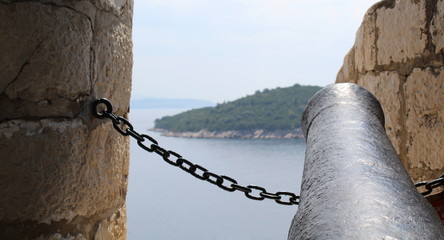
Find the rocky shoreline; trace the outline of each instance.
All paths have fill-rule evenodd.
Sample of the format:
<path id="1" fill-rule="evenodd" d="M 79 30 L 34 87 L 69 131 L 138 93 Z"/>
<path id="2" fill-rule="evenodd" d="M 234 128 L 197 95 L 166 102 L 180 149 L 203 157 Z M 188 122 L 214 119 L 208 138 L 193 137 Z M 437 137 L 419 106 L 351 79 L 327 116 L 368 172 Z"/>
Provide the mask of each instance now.
<path id="1" fill-rule="evenodd" d="M 303 134 L 301 129 L 291 130 L 292 131 L 287 130 L 269 131 L 262 130 L 246 131 L 233 130 L 227 131 L 213 131 L 201 130 L 197 132 L 174 132 L 162 129 L 158 129 L 149 129 L 152 131 L 161 132 L 162 136 L 174 137 L 193 138 L 211 138 L 234 139 L 285 139 L 304 138 Z"/>

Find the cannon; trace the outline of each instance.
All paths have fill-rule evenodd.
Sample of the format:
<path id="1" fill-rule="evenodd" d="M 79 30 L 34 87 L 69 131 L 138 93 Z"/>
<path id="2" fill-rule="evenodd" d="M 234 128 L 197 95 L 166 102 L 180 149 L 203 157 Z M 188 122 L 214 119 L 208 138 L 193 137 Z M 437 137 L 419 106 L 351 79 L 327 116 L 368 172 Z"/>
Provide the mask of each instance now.
<path id="1" fill-rule="evenodd" d="M 311 98 L 302 117 L 302 127 L 307 144 L 301 192 L 300 205 L 290 227 L 288 239 L 434 239 L 444 239 L 444 228 L 436 212 L 421 194 L 416 189 L 385 132 L 383 111 L 378 100 L 369 92 L 356 84 L 342 83 L 324 88 Z"/>

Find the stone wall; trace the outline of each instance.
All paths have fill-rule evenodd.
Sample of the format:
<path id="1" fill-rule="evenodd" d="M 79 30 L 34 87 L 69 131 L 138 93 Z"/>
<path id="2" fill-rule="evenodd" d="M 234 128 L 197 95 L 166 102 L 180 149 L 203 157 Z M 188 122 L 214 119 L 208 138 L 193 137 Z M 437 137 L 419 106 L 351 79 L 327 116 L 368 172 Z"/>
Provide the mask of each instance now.
<path id="1" fill-rule="evenodd" d="M 129 139 L 120 136 L 112 127 L 110 122 L 93 118 L 90 113 L 91 101 L 102 96 L 112 100 L 117 115 L 126 115 L 129 109 L 132 60 L 132 43 L 131 38 L 133 0 L 45 0 L 23 1 L 0 0 L 0 197 L 0 239 L 126 239 L 126 224 L 125 199 L 127 187 L 129 155 Z"/>
<path id="2" fill-rule="evenodd" d="M 368 89 L 380 100 L 386 116 L 386 130 L 392 142 L 414 181 L 435 179 L 444 172 L 444 25 L 444 0 L 386 0 L 376 4 L 368 10 L 364 17 L 363 22 L 356 35 L 355 44 L 345 58 L 343 66 L 338 74 L 336 82 L 351 82 L 356 83 Z"/>

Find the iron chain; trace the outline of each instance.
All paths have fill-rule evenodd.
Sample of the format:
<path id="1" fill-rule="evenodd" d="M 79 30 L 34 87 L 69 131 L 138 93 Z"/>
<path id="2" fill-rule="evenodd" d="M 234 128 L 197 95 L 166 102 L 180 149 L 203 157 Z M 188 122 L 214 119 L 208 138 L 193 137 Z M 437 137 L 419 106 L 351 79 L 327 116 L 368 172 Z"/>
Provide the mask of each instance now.
<path id="1" fill-rule="evenodd" d="M 440 186 L 444 186 L 444 174 L 438 178 L 434 180 L 430 181 L 425 181 L 419 182 L 415 184 L 415 187 L 420 187 L 425 186 L 423 187 L 427 190 L 425 191 L 420 193 L 424 196 L 426 196 L 432 193 L 433 189 L 438 187 Z"/>
<path id="2" fill-rule="evenodd" d="M 259 200 L 270 199 L 275 201 L 276 203 L 284 205 L 298 205 L 300 197 L 290 192 L 279 192 L 273 193 L 267 192 L 265 188 L 254 185 L 243 186 L 238 184 L 236 180 L 230 177 L 223 175 L 219 175 L 209 171 L 205 168 L 199 165 L 195 164 L 184 158 L 179 154 L 173 151 L 162 148 L 155 139 L 148 135 L 138 133 L 129 121 L 123 117 L 114 114 L 111 102 L 103 97 L 102 99 L 98 99 L 93 102 L 92 111 L 93 115 L 101 119 L 106 118 L 112 120 L 113 128 L 123 136 L 130 136 L 137 140 L 137 144 L 143 149 L 149 152 L 154 152 L 161 156 L 164 161 L 171 165 L 179 168 L 197 178 L 208 182 L 217 186 L 220 188 L 229 192 L 239 191 L 244 193 L 247 198 L 255 200 Z M 102 110 L 98 110 L 100 106 Z"/>

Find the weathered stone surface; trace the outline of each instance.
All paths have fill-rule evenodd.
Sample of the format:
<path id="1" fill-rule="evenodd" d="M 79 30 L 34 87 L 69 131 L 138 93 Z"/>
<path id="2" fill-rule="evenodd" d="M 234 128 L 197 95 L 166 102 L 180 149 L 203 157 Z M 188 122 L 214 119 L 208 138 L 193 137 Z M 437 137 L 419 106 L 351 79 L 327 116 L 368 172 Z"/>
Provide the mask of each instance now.
<path id="1" fill-rule="evenodd" d="M 36 240 L 86 240 L 86 238 L 81 234 L 75 235 L 77 236 L 71 236 L 73 235 L 69 234 L 65 236 L 59 233 L 57 233 L 48 237 L 46 236 L 41 236 L 35 239 Z"/>
<path id="2" fill-rule="evenodd" d="M 29 220 L 49 224 L 63 220 L 71 221 L 77 216 L 86 217 L 105 213 L 111 209 L 118 209 L 125 200 L 128 170 L 128 141 L 113 130 L 111 123 L 102 125 L 90 132 L 80 119 L 59 121 L 45 120 L 35 122 L 16 120 L 0 123 L 0 150 L 3 159 L 7 159 L 10 161 L 0 161 L 0 176 L 8 176 L 8 181 L 0 181 L 0 188 L 7 193 L 0 200 L 0 218 L 4 221 L 17 221 Z"/>
<path id="3" fill-rule="evenodd" d="M 354 58 L 356 70 L 360 72 L 373 70 L 376 64 L 376 38 L 377 33 L 376 22 L 376 15 L 372 13 L 371 8 L 368 13 L 365 15 L 364 20 L 357 32 L 356 37 L 354 48 Z"/>
<path id="4" fill-rule="evenodd" d="M 96 16 L 96 22 L 94 38 L 92 47 L 93 53 L 93 70 L 92 81 L 94 86 L 93 95 L 100 97 L 104 97 L 113 96 L 112 100 L 114 104 L 114 108 L 121 113 L 127 112 L 129 108 L 129 101 L 131 88 L 128 82 L 130 81 L 131 75 L 132 63 L 131 25 L 126 22 L 121 22 L 118 17 L 111 15 L 106 12 L 98 12 Z M 117 90 L 122 94 L 112 94 Z M 129 13 L 124 14 L 129 15 Z"/>
<path id="5" fill-rule="evenodd" d="M 432 35 L 432 40 L 435 45 L 435 52 L 438 53 L 443 51 L 444 45 L 444 2 L 442 1 L 438 1 L 437 4 L 437 12 L 434 17 L 432 22 L 430 31 Z"/>
<path id="6" fill-rule="evenodd" d="M 132 55 L 131 31 L 132 25 L 132 0 L 104 0 L 78 1 L 56 0 L 22 1 L 0 0 L 0 109 L 0 197 L 0 239 L 98 239 L 126 239 L 126 227 L 125 198 L 127 186 L 129 158 L 129 140 L 116 132 L 109 121 L 94 119 L 90 113 L 90 102 L 97 98 L 106 97 L 113 102 L 116 115 L 126 115 L 129 107 Z"/>
<path id="7" fill-rule="evenodd" d="M 376 75 L 369 73 L 359 79 L 357 83 L 365 88 L 373 94 L 380 102 L 382 106 L 383 110 L 385 114 L 385 125 L 386 131 L 394 146 L 398 154 L 402 153 L 401 152 L 401 119 L 400 115 L 401 107 L 401 101 L 402 101 L 399 90 L 400 83 L 401 81 L 399 75 L 395 72 L 383 72 Z"/>
<path id="8" fill-rule="evenodd" d="M 122 10 L 126 7 L 129 1 L 130 0 L 94 0 L 96 7 L 107 12 L 112 12 L 116 15 L 118 15 L 122 14 Z"/>
<path id="9" fill-rule="evenodd" d="M 396 1 L 394 8 L 388 8 L 382 7 L 376 10 L 376 26 L 378 34 L 377 41 L 377 61 L 379 65 L 386 65 L 395 62 L 405 62 L 421 55 L 426 47 L 427 36 L 424 32 L 426 24 L 426 0 L 404 0 L 402 1 Z M 366 59 L 369 61 L 372 59 Z"/>
<path id="10" fill-rule="evenodd" d="M 0 62 L 5 63 L 0 72 L 0 91 L 2 95 L 0 106 L 4 110 L 0 116 L 0 120 L 27 117 L 36 117 L 55 116 L 72 117 L 79 113 L 91 90 L 90 75 L 90 49 L 92 38 L 91 24 L 87 18 L 75 11 L 66 8 L 32 2 L 4 5 L 0 7 L 0 15 L 2 19 L 0 23 L 0 53 L 1 51 Z M 33 15 L 28 14 L 32 11 Z M 66 21 L 67 17 L 70 21 Z"/>
<path id="11" fill-rule="evenodd" d="M 444 66 L 442 51 L 444 47 L 444 1 L 408 0 L 401 1 L 385 0 L 376 4 L 369 9 L 358 32 L 355 44 L 344 60 L 344 64 L 338 74 L 336 82 L 350 82 L 357 83 L 367 88 L 380 100 L 385 113 L 387 133 L 406 167 L 414 181 L 435 179 L 444 171 L 444 154 L 442 146 L 444 140 L 443 123 L 443 87 L 444 78 L 441 73 Z"/>
<path id="12" fill-rule="evenodd" d="M 345 56 L 343 65 L 339 71 L 337 75 L 336 83 L 348 82 L 351 82 L 356 83 L 357 79 L 358 79 L 357 72 L 355 69 L 355 61 L 354 54 L 355 48 L 352 48 L 346 56 Z"/>
<path id="13" fill-rule="evenodd" d="M 123 207 L 117 212 L 110 217 L 102 221 L 98 226 L 97 232 L 96 233 L 94 237 L 96 239 L 124 239 L 126 236 L 126 227 L 122 227 L 122 226 L 126 226 L 126 211 L 125 207 Z"/>
<path id="14" fill-rule="evenodd" d="M 0 161 L 0 176 L 9 176 L 9 181 L 0 181 L 0 188 L 9 192 L 0 199 L 0 219 L 9 221 L 16 220 L 30 220 L 48 223 L 65 219 L 69 221 L 75 216 L 76 207 L 72 207 L 76 198 L 83 198 L 83 191 L 76 193 L 77 187 L 73 184 L 79 180 L 77 174 L 84 163 L 82 163 L 85 158 L 86 140 L 88 136 L 87 129 L 80 120 L 56 122 L 47 119 L 36 122 L 17 120 L 5 122 L 0 125 L 0 150 L 3 158 L 10 161 Z M 57 156 L 56 159 L 50 156 Z"/>
<path id="15" fill-rule="evenodd" d="M 408 78 L 405 87 L 405 96 L 407 115 L 406 124 L 408 136 L 407 149 L 407 156 L 410 166 L 414 169 L 413 173 L 415 178 L 419 178 L 424 177 L 419 173 L 422 171 L 432 172 L 438 175 L 442 172 L 444 161 L 444 80 L 444 68 L 438 69 L 426 68 L 428 69 L 415 69 Z"/>

